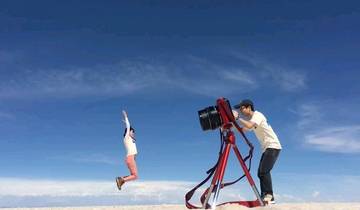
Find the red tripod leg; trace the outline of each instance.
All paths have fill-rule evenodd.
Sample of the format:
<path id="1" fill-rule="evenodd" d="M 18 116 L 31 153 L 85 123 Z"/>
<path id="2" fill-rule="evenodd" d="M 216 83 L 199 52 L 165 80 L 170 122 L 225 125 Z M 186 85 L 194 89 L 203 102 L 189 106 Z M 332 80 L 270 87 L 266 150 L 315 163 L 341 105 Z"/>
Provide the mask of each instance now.
<path id="1" fill-rule="evenodd" d="M 236 145 L 234 143 L 233 145 L 233 149 L 238 159 L 247 179 L 251 186 L 260 204 L 260 206 L 264 206 L 264 202 L 263 202 L 256 186 L 250 174 L 242 157 Z"/>
<path id="2" fill-rule="evenodd" d="M 216 205 L 216 203 L 224 176 L 227 163 L 230 151 L 231 145 L 232 144 L 226 143 L 226 146 L 221 155 L 220 159 L 219 164 L 216 169 L 216 171 L 213 178 L 208 192 L 207 193 L 205 201 L 203 204 L 203 208 L 207 208 L 207 205 L 211 195 L 214 190 L 215 186 L 216 188 L 215 190 L 213 202 L 211 206 L 212 206 L 213 209 Z"/>

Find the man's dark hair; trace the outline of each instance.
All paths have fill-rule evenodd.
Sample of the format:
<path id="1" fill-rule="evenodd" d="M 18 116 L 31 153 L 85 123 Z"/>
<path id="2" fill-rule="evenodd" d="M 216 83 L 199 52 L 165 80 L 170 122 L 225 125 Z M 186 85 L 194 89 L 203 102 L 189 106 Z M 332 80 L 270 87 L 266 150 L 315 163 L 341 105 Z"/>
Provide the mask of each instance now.
<path id="1" fill-rule="evenodd" d="M 134 128 L 130 126 L 130 132 L 132 130 L 135 134 L 135 129 Z M 125 128 L 123 136 L 125 137 L 127 129 L 128 128 Z"/>
<path id="2" fill-rule="evenodd" d="M 234 106 L 234 108 L 239 109 L 243 106 L 247 107 L 246 108 L 250 106 L 252 111 L 255 111 L 253 102 L 252 101 L 248 99 L 245 99 L 243 100 L 238 104 Z"/>
<path id="3" fill-rule="evenodd" d="M 252 111 L 255 111 L 253 104 L 245 104 L 242 106 L 245 106 L 247 109 L 250 105 Z"/>

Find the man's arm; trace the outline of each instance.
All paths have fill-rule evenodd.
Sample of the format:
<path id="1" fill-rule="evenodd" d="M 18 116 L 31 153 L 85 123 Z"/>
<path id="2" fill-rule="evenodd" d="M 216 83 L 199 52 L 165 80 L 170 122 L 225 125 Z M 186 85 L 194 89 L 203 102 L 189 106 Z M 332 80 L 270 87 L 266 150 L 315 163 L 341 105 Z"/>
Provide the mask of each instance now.
<path id="1" fill-rule="evenodd" d="M 243 126 L 243 131 L 246 131 L 252 129 L 254 127 L 255 127 L 256 124 L 253 122 L 245 120 L 241 118 L 238 119 L 240 122 L 244 127 Z"/>
<path id="2" fill-rule="evenodd" d="M 243 132 L 245 132 L 249 130 L 256 125 L 250 125 L 252 124 L 256 124 L 249 121 L 247 121 L 241 118 L 240 117 L 239 113 L 235 110 L 232 110 L 233 115 L 235 118 L 235 120 L 239 120 L 240 121 L 242 125 L 245 125 L 241 128 Z M 249 128 L 244 124 L 246 123 L 249 126 L 251 127 Z"/>

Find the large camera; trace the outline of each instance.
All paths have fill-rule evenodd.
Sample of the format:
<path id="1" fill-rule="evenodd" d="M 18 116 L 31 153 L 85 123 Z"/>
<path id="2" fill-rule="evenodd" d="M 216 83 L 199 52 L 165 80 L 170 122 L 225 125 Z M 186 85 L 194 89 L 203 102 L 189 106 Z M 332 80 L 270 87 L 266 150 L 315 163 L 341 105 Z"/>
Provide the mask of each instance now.
<path id="1" fill-rule="evenodd" d="M 236 121 L 232 111 L 229 100 L 225 98 L 218 98 L 216 102 L 216 106 L 212 106 L 206 107 L 206 108 L 199 111 L 198 112 L 200 123 L 203 131 L 212 130 L 214 130 L 228 123 Z"/>

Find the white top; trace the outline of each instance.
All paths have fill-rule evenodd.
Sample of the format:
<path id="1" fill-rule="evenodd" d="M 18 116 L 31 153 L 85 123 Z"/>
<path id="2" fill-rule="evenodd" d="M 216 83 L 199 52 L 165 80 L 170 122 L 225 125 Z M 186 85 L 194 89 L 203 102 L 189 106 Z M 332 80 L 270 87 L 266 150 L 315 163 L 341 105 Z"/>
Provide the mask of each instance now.
<path id="1" fill-rule="evenodd" d="M 252 129 L 255 133 L 255 134 L 259 141 L 263 151 L 264 153 L 267 148 L 282 149 L 280 142 L 277 136 L 270 125 L 268 123 L 266 118 L 261 112 L 255 111 L 252 116 L 250 120 L 251 122 L 255 123 L 254 127 Z"/>
<path id="2" fill-rule="evenodd" d="M 137 154 L 137 150 L 136 146 L 135 139 L 130 136 L 130 123 L 127 116 L 126 118 L 125 116 L 125 121 L 124 121 L 126 125 L 126 133 L 123 141 L 124 143 L 125 148 L 127 153 L 127 156 L 132 155 L 133 155 Z"/>

